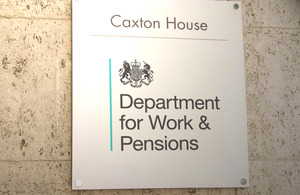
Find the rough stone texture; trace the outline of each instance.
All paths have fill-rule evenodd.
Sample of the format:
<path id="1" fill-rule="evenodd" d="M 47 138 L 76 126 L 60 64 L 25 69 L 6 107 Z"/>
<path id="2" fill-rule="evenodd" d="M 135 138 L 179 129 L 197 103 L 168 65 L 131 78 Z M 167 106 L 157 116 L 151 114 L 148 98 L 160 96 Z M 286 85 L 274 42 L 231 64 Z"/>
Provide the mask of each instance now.
<path id="1" fill-rule="evenodd" d="M 190 195 L 215 194 L 219 195 L 254 194 L 300 194 L 300 118 L 300 0 L 295 0 L 242 0 L 243 13 L 247 102 L 250 174 L 250 187 L 245 189 L 166 189 L 122 190 L 71 191 L 71 0 L 65 0 L 0 0 L 0 131 L 0 194 L 98 194 L 103 195 L 114 194 L 137 195 L 179 195 L 183 194 Z"/>
<path id="2" fill-rule="evenodd" d="M 16 18 L 21 17 L 31 18 L 54 19 L 71 19 L 71 0 L 16 0 L 3 0 L 1 1 L 0 2 L 0 17 L 7 17 L 11 18 L 12 17 Z"/>
<path id="3" fill-rule="evenodd" d="M 2 19 L 0 21 L 0 40 L 1 44 L 0 51 L 0 86 L 1 90 L 0 97 L 0 123 L 1 127 L 0 148 L 0 160 L 19 160 L 66 159 L 70 160 L 71 151 L 70 110 L 70 98 L 71 38 L 70 21 L 15 19 Z"/>
<path id="4" fill-rule="evenodd" d="M 70 182 L 70 177 L 71 161 L 25 161 L 15 162 L 11 161 L 9 162 L 0 162 L 1 175 L 0 180 L 0 194 L 57 194 L 68 193 L 71 191 Z"/>
<path id="5" fill-rule="evenodd" d="M 298 130 L 300 129 L 300 84 L 300 29 L 282 29 L 254 28 L 244 27 L 245 49 L 245 57 L 246 79 L 248 116 L 249 151 L 251 159 L 300 159 L 300 147 L 298 143 L 300 138 L 300 134 Z"/>
<path id="6" fill-rule="evenodd" d="M 267 27 L 296 28 L 300 28 L 300 17 L 299 13 L 300 7 L 300 0 L 283 0 L 285 1 L 279 0 L 242 0 L 242 4 L 244 12 L 243 13 L 243 21 L 245 26 L 260 27 Z"/>
<path id="7" fill-rule="evenodd" d="M 300 194 L 299 180 L 300 170 L 300 164 L 299 160 L 294 160 L 296 161 L 290 160 L 283 161 L 273 160 L 275 161 L 269 160 L 250 160 L 250 183 L 251 187 L 247 189 L 238 189 L 236 193 L 241 195 L 248 194 L 276 194 L 280 195 L 287 194 L 294 194 L 292 195 Z"/>

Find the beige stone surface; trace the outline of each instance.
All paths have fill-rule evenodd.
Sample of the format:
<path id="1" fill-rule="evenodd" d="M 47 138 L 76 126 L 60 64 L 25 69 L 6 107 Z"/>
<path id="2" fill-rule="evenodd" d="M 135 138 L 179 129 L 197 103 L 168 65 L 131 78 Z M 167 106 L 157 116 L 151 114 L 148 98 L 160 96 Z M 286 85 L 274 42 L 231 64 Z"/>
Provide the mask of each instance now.
<path id="1" fill-rule="evenodd" d="M 243 23 L 245 26 L 260 27 L 269 27 L 292 28 L 300 28 L 300 16 L 299 12 L 300 8 L 300 0 L 242 0 L 243 14 Z"/>
<path id="2" fill-rule="evenodd" d="M 250 181 L 251 187 L 244 189 L 238 189 L 237 194 L 241 195 L 248 194 L 252 195 L 253 194 L 264 194 L 281 195 L 285 195 L 289 194 L 293 195 L 300 194 L 299 178 L 300 172 L 300 164 L 299 160 L 291 161 L 293 160 L 279 160 L 281 161 L 276 160 L 272 161 L 273 160 L 252 160 L 250 164 Z"/>
<path id="3" fill-rule="evenodd" d="M 249 147 L 250 159 L 300 159 L 300 145 L 298 144 L 300 139 L 300 82 L 300 29 L 266 29 L 252 28 L 244 27 L 245 53 L 246 82 L 247 94 L 248 122 Z"/>
<path id="4" fill-rule="evenodd" d="M 0 0 L 0 157 L 0 194 L 99 194 L 103 195 L 114 194 L 136 195 L 140 194 L 149 195 L 196 195 L 208 194 L 212 195 L 255 194 L 300 194 L 300 85 L 300 0 L 242 0 L 244 33 L 247 103 L 250 171 L 250 187 L 245 189 L 162 189 L 71 191 L 71 0 Z"/>
<path id="5" fill-rule="evenodd" d="M 17 18 L 31 18 L 52 19 L 70 19 L 71 17 L 71 0 L 1 0 L 0 3 L 0 17 Z"/>
<path id="6" fill-rule="evenodd" d="M 71 54 L 71 36 L 70 21 L 14 19 L 0 19 L 0 40 L 1 44 L 0 51 L 0 86 L 1 90 L 0 97 L 0 122 L 1 126 L 0 149 L 0 160 L 15 160 L 62 159 L 70 159 L 71 152 L 70 105 L 70 76 L 71 62 L 70 58 Z"/>
<path id="7" fill-rule="evenodd" d="M 0 162 L 1 177 L 0 178 L 0 194 L 63 194 L 67 194 L 71 192 L 70 182 L 71 182 L 70 174 L 71 166 L 71 161 L 22 161 L 18 162 L 11 161 L 9 162 Z"/>

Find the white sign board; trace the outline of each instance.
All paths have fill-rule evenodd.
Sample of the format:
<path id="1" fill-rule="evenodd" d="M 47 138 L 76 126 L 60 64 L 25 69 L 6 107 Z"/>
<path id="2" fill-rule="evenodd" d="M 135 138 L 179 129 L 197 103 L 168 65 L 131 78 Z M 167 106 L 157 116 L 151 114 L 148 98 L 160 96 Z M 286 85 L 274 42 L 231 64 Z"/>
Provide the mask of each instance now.
<path id="1" fill-rule="evenodd" d="M 220 1 L 169 0 L 159 1 L 150 0 L 124 1 L 74 0 L 72 5 L 73 49 L 72 88 L 73 92 L 72 119 L 73 130 L 72 179 L 73 189 L 173 188 L 228 187 L 247 187 L 249 183 L 245 91 L 242 27 L 240 3 Z"/>

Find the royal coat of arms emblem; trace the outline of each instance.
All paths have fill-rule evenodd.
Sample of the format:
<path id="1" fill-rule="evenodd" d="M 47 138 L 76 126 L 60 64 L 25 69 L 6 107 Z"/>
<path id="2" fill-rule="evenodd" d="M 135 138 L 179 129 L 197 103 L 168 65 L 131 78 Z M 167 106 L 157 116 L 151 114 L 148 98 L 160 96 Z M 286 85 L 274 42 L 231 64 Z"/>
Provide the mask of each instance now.
<path id="1" fill-rule="evenodd" d="M 143 61 L 144 63 L 142 70 L 141 67 L 141 63 L 136 60 L 135 61 L 130 63 L 130 64 L 126 61 L 123 62 L 123 69 L 122 67 L 119 71 L 120 81 L 125 85 L 129 84 L 133 87 L 138 88 L 142 86 L 143 84 L 145 85 L 149 85 L 153 80 L 153 76 L 154 72 L 151 69 L 150 65 Z"/>

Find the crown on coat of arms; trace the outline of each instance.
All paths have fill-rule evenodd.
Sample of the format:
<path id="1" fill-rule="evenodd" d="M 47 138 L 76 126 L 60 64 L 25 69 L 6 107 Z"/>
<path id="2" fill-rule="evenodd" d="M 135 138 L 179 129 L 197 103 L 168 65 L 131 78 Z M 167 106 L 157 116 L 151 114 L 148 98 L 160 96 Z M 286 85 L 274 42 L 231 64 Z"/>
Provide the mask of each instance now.
<path id="1" fill-rule="evenodd" d="M 132 68 L 138 68 L 142 65 L 141 64 L 139 61 L 138 63 L 136 59 L 133 63 L 132 61 L 131 64 Z"/>

